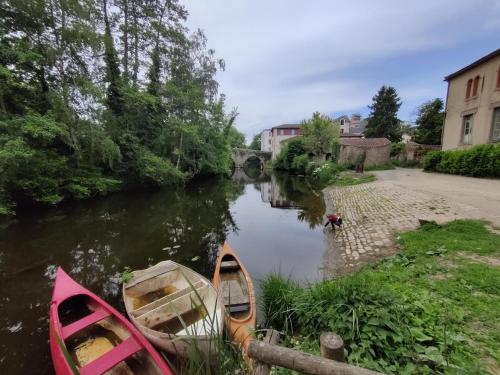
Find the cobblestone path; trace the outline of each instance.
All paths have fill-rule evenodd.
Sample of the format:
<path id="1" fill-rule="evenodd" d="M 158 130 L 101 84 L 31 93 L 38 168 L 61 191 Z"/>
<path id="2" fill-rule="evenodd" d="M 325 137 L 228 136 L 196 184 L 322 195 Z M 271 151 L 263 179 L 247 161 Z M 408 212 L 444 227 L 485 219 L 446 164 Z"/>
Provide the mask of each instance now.
<path id="1" fill-rule="evenodd" d="M 333 231 L 329 225 L 325 230 L 325 241 L 324 278 L 331 278 L 351 271 L 364 264 L 393 253 L 398 250 L 395 246 L 395 238 L 398 232 L 416 229 L 420 226 L 419 219 L 434 220 L 439 223 L 461 218 L 467 218 L 473 208 L 447 199 L 441 195 L 409 189 L 387 181 L 375 181 L 377 182 L 346 187 L 329 187 L 323 191 L 328 213 L 339 212 L 344 222 L 342 228 Z"/>

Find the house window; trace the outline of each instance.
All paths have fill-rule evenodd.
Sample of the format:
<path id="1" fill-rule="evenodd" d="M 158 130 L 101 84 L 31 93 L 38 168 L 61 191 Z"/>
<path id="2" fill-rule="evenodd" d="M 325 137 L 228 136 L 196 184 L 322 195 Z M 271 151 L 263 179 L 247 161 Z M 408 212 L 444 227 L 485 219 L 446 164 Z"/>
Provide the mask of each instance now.
<path id="1" fill-rule="evenodd" d="M 280 129 L 278 133 L 280 134 L 278 135 L 283 135 L 284 130 Z"/>
<path id="2" fill-rule="evenodd" d="M 291 134 L 294 135 L 296 134 L 296 130 L 294 129 L 292 129 Z"/>
<path id="3" fill-rule="evenodd" d="M 340 130 L 341 135 L 342 134 L 344 133 L 344 129 L 342 127 Z"/>
<path id="4" fill-rule="evenodd" d="M 496 108 L 495 107 L 493 121 L 493 125 L 492 140 L 495 141 L 500 141 L 500 107 Z"/>
<path id="5" fill-rule="evenodd" d="M 271 139 L 269 139 L 269 144 L 271 144 Z"/>
<path id="6" fill-rule="evenodd" d="M 470 98 L 471 94 L 472 85 L 473 81 L 472 79 L 469 79 L 467 83 L 466 94 L 466 99 Z"/>
<path id="7" fill-rule="evenodd" d="M 462 143 L 465 144 L 471 144 L 472 138 L 472 137 L 473 116 L 474 115 L 468 115 L 463 117 L 463 132 Z"/>
<path id="8" fill-rule="evenodd" d="M 478 76 L 476 76 L 474 80 L 472 92 L 472 95 L 473 97 L 477 96 L 479 81 L 480 81 L 480 77 Z"/>
<path id="9" fill-rule="evenodd" d="M 496 88 L 500 89 L 500 66 L 497 73 L 497 77 Z"/>
<path id="10" fill-rule="evenodd" d="M 340 125 L 344 125 L 345 121 L 346 120 L 342 119 L 340 121 Z"/>

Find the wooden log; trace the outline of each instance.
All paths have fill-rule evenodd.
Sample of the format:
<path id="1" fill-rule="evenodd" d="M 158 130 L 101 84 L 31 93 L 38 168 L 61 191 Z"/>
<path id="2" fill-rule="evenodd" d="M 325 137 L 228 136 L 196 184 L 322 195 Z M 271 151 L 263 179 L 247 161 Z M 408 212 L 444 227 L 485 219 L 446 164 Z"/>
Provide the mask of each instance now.
<path id="1" fill-rule="evenodd" d="M 381 373 L 331 360 L 310 354 L 279 346 L 255 340 L 250 342 L 247 353 L 249 357 L 255 360 L 269 364 L 282 367 L 300 372 L 304 374 L 313 375 L 373 375 Z"/>
<path id="2" fill-rule="evenodd" d="M 320 335 L 320 348 L 322 357 L 340 362 L 345 362 L 344 349 L 344 343 L 341 337 L 333 332 L 327 332 Z"/>
<path id="3" fill-rule="evenodd" d="M 269 344 L 276 345 L 279 341 L 280 337 L 280 333 L 276 330 L 268 329 L 266 333 L 266 335 L 263 341 L 264 342 Z M 259 362 L 257 362 L 253 375 L 268 375 L 270 372 L 271 366 L 265 363 Z"/>

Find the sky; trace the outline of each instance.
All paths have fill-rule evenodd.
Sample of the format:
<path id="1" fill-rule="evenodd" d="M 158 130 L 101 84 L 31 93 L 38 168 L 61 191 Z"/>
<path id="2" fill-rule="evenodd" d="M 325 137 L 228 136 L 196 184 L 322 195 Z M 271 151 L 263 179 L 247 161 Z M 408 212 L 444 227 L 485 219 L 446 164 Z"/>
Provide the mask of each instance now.
<path id="1" fill-rule="evenodd" d="M 221 92 L 226 95 L 227 109 L 237 108 L 239 114 L 235 126 L 246 135 L 247 140 L 264 129 L 285 123 L 295 123 L 308 118 L 316 111 L 332 116 L 357 113 L 367 116 L 372 98 L 383 84 L 396 87 L 402 101 L 398 118 L 408 121 L 415 121 L 417 107 L 426 101 L 439 97 L 445 99 L 447 86 L 442 78 L 500 47 L 500 0 L 352 0 L 348 1 L 326 0 L 181 0 L 189 12 L 188 27 L 193 30 L 199 28 L 206 33 L 209 48 L 215 49 L 217 56 L 225 59 L 226 69 L 217 76 Z"/>

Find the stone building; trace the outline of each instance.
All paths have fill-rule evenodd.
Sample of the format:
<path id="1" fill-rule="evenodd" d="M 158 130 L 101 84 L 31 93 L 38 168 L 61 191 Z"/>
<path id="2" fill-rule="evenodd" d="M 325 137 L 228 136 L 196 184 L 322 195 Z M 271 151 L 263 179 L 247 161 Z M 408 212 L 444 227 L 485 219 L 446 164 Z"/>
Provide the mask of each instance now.
<path id="1" fill-rule="evenodd" d="M 386 138 L 366 138 L 344 137 L 340 138 L 341 145 L 339 157 L 339 163 L 350 163 L 355 164 L 359 162 L 364 158 L 364 166 L 367 167 L 384 164 L 390 162 L 390 141 Z"/>
<path id="2" fill-rule="evenodd" d="M 500 142 L 500 48 L 467 66 L 444 78 L 448 83 L 448 91 L 446 103 L 446 117 L 443 130 L 442 141 L 443 150 L 462 148 L 466 148 L 473 145 Z"/>

